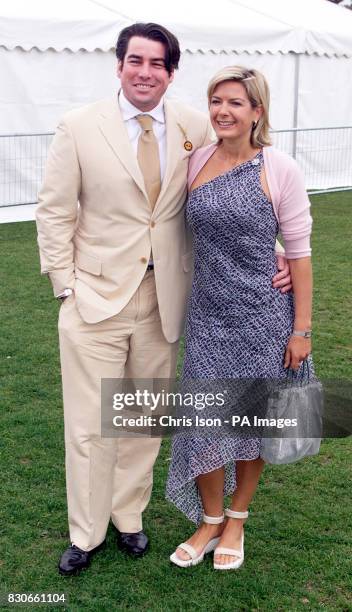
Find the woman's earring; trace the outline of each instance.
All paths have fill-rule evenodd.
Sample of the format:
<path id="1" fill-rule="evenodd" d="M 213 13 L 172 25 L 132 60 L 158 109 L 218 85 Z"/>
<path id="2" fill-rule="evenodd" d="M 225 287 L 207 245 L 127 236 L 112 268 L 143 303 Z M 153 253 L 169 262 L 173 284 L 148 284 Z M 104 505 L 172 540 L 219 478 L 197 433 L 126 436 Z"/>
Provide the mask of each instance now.
<path id="1" fill-rule="evenodd" d="M 252 130 L 255 130 L 256 126 L 257 128 L 258 122 L 256 123 L 257 122 L 253 122 L 252 126 Z"/>

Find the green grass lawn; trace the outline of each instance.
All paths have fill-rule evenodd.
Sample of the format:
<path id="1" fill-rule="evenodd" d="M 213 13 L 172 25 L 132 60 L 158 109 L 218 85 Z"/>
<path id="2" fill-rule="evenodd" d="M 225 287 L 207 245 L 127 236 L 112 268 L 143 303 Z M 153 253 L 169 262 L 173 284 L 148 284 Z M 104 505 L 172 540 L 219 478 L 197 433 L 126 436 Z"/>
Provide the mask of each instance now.
<path id="1" fill-rule="evenodd" d="M 214 573 L 210 558 L 195 568 L 184 570 L 169 565 L 168 557 L 178 543 L 191 535 L 193 526 L 163 498 L 170 450 L 169 440 L 164 440 L 155 470 L 155 483 L 152 500 L 145 514 L 144 526 L 151 539 L 151 552 L 144 558 L 134 562 L 116 549 L 113 529 L 109 529 L 106 549 L 94 558 L 91 568 L 74 579 L 58 576 L 56 564 L 68 541 L 66 513 L 62 405 L 56 322 L 58 309 L 47 280 L 40 277 L 34 222 L 0 225 L 1 281 L 1 347 L 0 351 L 1 397 L 1 425 L 0 448 L 1 482 L 0 527 L 1 541 L 0 556 L 1 592 L 67 593 L 70 602 L 64 607 L 71 611 L 139 610 L 164 611 L 198 610 L 223 612 L 246 611 L 352 610 L 351 551 L 351 457 L 351 438 L 325 440 L 319 455 L 294 465 L 266 467 L 246 527 L 246 557 L 244 566 L 237 572 Z M 351 273 L 352 193 L 313 196 L 314 236 L 314 354 L 317 373 L 322 378 L 351 380 L 352 330 Z M 39 610 L 64 609 L 54 606 L 35 606 Z"/>

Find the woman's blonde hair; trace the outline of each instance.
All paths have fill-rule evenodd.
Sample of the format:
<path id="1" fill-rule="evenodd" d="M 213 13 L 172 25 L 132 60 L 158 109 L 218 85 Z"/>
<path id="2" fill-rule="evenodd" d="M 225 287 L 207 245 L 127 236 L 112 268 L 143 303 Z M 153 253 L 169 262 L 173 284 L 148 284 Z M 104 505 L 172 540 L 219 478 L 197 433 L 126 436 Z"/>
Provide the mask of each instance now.
<path id="1" fill-rule="evenodd" d="M 254 147 L 261 147 L 271 145 L 271 140 L 269 134 L 269 113 L 270 93 L 267 81 L 262 73 L 254 69 L 248 69 L 242 66 L 236 65 L 223 68 L 215 74 L 209 83 L 207 93 L 209 106 L 216 87 L 221 83 L 227 81 L 234 81 L 239 82 L 245 87 L 250 104 L 254 108 L 261 106 L 263 110 L 262 114 L 251 134 L 251 145 Z"/>

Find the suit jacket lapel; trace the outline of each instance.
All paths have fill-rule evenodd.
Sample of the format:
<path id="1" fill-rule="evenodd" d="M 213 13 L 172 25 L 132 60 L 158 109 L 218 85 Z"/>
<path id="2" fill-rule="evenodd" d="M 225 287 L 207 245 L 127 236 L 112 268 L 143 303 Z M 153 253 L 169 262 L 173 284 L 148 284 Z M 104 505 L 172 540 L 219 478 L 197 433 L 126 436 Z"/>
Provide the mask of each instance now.
<path id="1" fill-rule="evenodd" d="M 127 171 L 135 181 L 138 186 L 148 199 L 144 183 L 144 179 L 140 170 L 137 159 L 130 142 L 126 128 L 122 119 L 117 99 L 113 98 L 107 103 L 106 107 L 99 117 L 99 127 L 104 137 Z"/>
<path id="2" fill-rule="evenodd" d="M 166 147 L 167 151 L 166 168 L 164 177 L 160 193 L 154 209 L 154 211 L 163 197 L 167 190 L 176 168 L 181 154 L 183 150 L 182 148 L 183 136 L 182 130 L 178 116 L 171 103 L 166 98 L 164 103 L 166 126 Z"/>

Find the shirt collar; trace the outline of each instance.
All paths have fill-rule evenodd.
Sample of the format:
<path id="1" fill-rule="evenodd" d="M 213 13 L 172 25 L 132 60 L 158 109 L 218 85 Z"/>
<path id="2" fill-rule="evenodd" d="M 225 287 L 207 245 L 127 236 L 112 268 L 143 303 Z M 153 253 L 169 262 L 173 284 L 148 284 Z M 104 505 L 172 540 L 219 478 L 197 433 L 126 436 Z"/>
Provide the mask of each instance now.
<path id="1" fill-rule="evenodd" d="M 121 89 L 118 96 L 118 101 L 120 108 L 123 120 L 126 121 L 135 117 L 140 114 L 147 114 L 153 117 L 153 119 L 161 123 L 165 123 L 164 104 L 164 98 L 161 99 L 156 107 L 149 111 L 144 113 L 139 109 L 129 102 L 125 96 L 122 89 Z"/>

